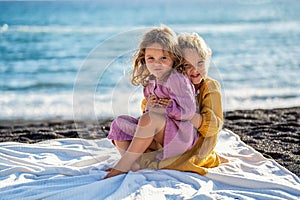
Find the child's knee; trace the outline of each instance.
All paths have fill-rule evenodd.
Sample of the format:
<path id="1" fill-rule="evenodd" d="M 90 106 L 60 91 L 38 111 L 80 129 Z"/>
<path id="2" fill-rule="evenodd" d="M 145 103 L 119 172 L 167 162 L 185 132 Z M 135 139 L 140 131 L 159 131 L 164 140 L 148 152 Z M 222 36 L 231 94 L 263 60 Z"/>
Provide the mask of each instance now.
<path id="1" fill-rule="evenodd" d="M 142 127 L 148 126 L 149 125 L 151 121 L 149 113 L 146 113 L 144 114 L 140 117 L 138 125 Z"/>
<path id="2" fill-rule="evenodd" d="M 164 115 L 157 113 L 153 112 L 149 112 L 142 115 L 139 120 L 139 126 L 142 127 L 150 126 L 155 127 L 159 127 L 165 124 L 166 122 L 166 117 Z"/>
<path id="3" fill-rule="evenodd" d="M 160 129 L 164 124 L 165 126 L 166 120 L 166 116 L 162 114 L 158 113 L 150 113 L 150 116 L 152 123 L 155 123 L 157 127 L 158 128 Z"/>

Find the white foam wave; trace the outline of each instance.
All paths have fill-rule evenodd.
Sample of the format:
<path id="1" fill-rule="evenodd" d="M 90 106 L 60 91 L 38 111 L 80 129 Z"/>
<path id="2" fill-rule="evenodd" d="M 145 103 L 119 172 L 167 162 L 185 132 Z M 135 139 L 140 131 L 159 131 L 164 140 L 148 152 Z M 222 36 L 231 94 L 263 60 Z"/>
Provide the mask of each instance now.
<path id="1" fill-rule="evenodd" d="M 7 24 L 3 24 L 0 28 L 0 34 L 2 32 L 6 32 L 8 29 L 8 25 Z"/>
<path id="2" fill-rule="evenodd" d="M 236 89 L 224 90 L 222 95 L 223 97 L 223 106 L 225 111 L 231 110 L 242 109 L 255 109 L 259 108 L 263 109 L 276 108 L 287 107 L 300 106 L 300 91 L 295 89 L 289 88 L 273 88 L 269 89 L 259 88 L 244 88 L 242 89 Z"/>
<path id="3" fill-rule="evenodd" d="M 233 33 L 251 31 L 262 31 L 266 30 L 266 26 L 268 31 L 284 32 L 289 31 L 295 31 L 299 32 L 300 30 L 300 23 L 297 21 L 291 21 L 285 22 L 283 21 L 281 22 L 258 23 L 244 23 L 222 24 L 203 24 L 185 25 L 175 26 L 174 29 L 179 32 L 191 32 L 212 33 Z"/>
<path id="4" fill-rule="evenodd" d="M 126 31 L 131 30 L 137 28 L 137 27 L 129 26 L 123 26 L 125 27 L 120 26 L 116 27 L 117 26 L 101 26 L 97 27 L 93 26 L 57 26 L 33 26 L 22 25 L 18 26 L 11 26 L 9 30 L 9 31 L 14 32 L 38 33 L 51 33 L 66 34 L 70 33 L 71 34 L 77 34 L 75 33 L 84 34 L 88 34 L 109 33 L 119 33 L 123 31 Z M 144 28 L 142 27 L 138 27 L 139 28 Z"/>
<path id="5" fill-rule="evenodd" d="M 190 32 L 213 33 L 224 33 L 239 32 L 265 30 L 267 26 L 269 31 L 274 31 L 278 32 L 287 31 L 300 31 L 300 23 L 297 21 L 281 21 L 283 22 L 253 23 L 242 23 L 220 24 L 196 24 L 182 25 L 184 24 L 170 26 L 176 31 L 181 32 Z M 88 34 L 111 33 L 119 33 L 125 31 L 129 31 L 135 29 L 143 29 L 147 27 L 145 26 L 97 26 L 58 26 L 33 26 L 23 25 L 13 26 L 13 25 L 4 31 L 15 32 L 38 33 L 46 33 L 69 34 L 67 33 L 76 34 L 76 33 L 83 34 Z"/>
<path id="6" fill-rule="evenodd" d="M 0 118 L 7 119 L 20 119 L 18 118 L 32 119 L 47 118 L 62 117 L 71 118 L 72 116 L 71 107 L 72 109 L 72 101 L 71 94 L 45 94 L 39 93 L 41 94 L 35 93 L 30 94 L 10 93 L 6 92 L 1 94 L 0 103 L 1 110 L 0 113 Z"/>
<path id="7" fill-rule="evenodd" d="M 89 119 L 102 118 L 116 116 L 120 114 L 129 114 L 135 116 L 139 116 L 141 112 L 140 107 L 141 98 L 142 93 L 129 94 L 118 92 L 119 95 L 112 96 L 112 94 L 90 94 L 82 92 L 81 94 L 82 98 L 78 99 L 74 99 L 73 92 L 68 92 L 52 94 L 46 93 L 30 93 L 32 94 L 6 92 L 1 94 L 0 103 L 1 110 L 0 111 L 0 119 L 48 119 L 52 118 L 75 119 Z M 74 102 L 78 102 L 75 105 Z M 92 109 L 88 108 L 92 107 Z"/>
<path id="8" fill-rule="evenodd" d="M 73 119 L 77 120 L 84 119 L 96 119 L 109 117 L 113 117 L 124 114 L 135 116 L 139 116 L 141 114 L 140 105 L 142 98 L 142 93 L 138 88 L 134 91 L 124 90 L 124 88 L 117 88 L 119 89 L 108 94 L 95 93 L 91 94 L 81 92 L 81 99 L 74 99 L 73 92 L 68 92 L 52 94 L 40 93 L 23 94 L 10 93 L 8 92 L 1 94 L 0 103 L 0 119 L 45 119 L 54 118 Z M 223 99 L 223 107 L 225 111 L 240 109 L 273 108 L 285 107 L 300 106 L 300 91 L 296 91 L 291 89 L 256 89 L 251 88 L 247 89 L 225 90 L 222 93 Z M 78 103 L 74 104 L 75 100 Z"/>

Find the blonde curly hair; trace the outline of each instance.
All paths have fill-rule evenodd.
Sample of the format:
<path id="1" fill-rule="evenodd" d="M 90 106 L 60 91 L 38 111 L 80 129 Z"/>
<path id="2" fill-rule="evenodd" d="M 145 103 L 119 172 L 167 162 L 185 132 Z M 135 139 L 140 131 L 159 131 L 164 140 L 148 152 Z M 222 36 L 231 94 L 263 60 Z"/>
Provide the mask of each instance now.
<path id="1" fill-rule="evenodd" d="M 206 69 L 208 68 L 212 53 L 212 51 L 206 43 L 203 38 L 196 33 L 181 33 L 178 37 L 178 43 L 181 50 L 188 49 L 195 49 L 197 52 L 201 57 L 204 60 Z"/>
<path id="2" fill-rule="evenodd" d="M 140 84 L 146 86 L 148 82 L 151 75 L 146 65 L 145 56 L 145 51 L 147 47 L 155 43 L 157 43 L 162 46 L 163 50 L 168 52 L 173 60 L 173 68 L 179 72 L 183 71 L 181 64 L 182 64 L 182 57 L 180 49 L 179 49 L 177 37 L 174 31 L 165 25 L 161 25 L 160 27 L 156 27 L 145 33 L 139 45 L 139 48 L 135 55 L 133 63 L 133 68 L 131 76 L 131 83 L 137 86 Z"/>

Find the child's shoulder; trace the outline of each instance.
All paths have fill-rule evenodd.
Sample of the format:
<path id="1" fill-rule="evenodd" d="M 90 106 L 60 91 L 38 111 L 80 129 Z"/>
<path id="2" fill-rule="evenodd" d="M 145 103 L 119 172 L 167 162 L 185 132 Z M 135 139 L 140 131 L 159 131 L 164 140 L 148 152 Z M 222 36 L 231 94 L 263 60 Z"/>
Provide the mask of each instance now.
<path id="1" fill-rule="evenodd" d="M 206 77 L 203 81 L 203 84 L 202 82 L 201 87 L 210 89 L 215 89 L 219 90 L 220 89 L 220 85 L 218 81 L 210 77 Z"/>
<path id="2" fill-rule="evenodd" d="M 207 83 L 215 84 L 219 84 L 220 83 L 216 80 L 208 76 L 204 78 L 204 82 Z"/>

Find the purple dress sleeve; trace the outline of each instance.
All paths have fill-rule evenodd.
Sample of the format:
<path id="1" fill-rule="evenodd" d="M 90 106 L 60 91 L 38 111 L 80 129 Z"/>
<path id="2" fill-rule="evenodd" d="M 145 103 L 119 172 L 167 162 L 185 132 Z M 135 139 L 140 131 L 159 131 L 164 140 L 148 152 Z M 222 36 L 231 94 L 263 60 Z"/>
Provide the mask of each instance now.
<path id="1" fill-rule="evenodd" d="M 167 115 L 171 118 L 182 121 L 189 120 L 193 117 L 196 111 L 196 106 L 194 92 L 194 88 L 192 84 L 187 77 L 182 74 L 176 73 L 172 73 L 174 74 L 171 74 L 167 82 L 167 87 L 169 88 L 170 92 L 170 96 L 171 102 L 170 106 L 167 106 L 166 109 Z"/>

